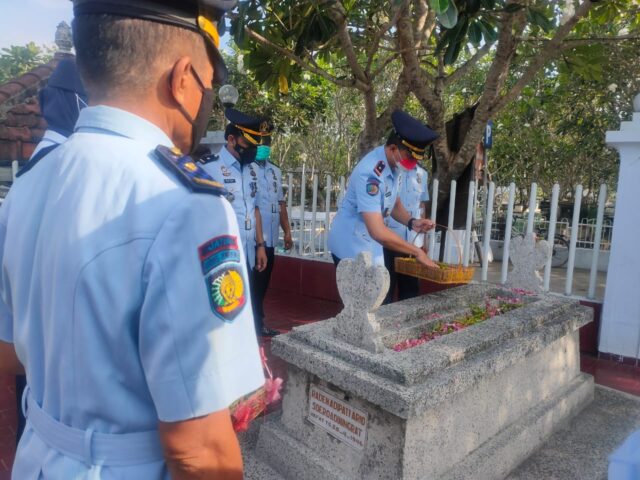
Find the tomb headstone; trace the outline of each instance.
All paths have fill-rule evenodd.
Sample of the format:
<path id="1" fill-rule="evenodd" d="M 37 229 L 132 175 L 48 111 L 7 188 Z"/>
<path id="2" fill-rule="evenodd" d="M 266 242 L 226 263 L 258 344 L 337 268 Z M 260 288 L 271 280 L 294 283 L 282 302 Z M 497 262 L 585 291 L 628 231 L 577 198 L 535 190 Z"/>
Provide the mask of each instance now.
<path id="1" fill-rule="evenodd" d="M 378 307 L 387 287 L 384 276 L 363 256 L 340 269 L 340 284 L 351 283 L 352 289 L 339 288 L 347 306 L 342 316 L 295 328 L 291 333 L 274 338 L 271 351 L 288 363 L 288 377 L 281 414 L 269 418 L 260 428 L 256 449 L 257 456 L 286 479 L 459 479 L 501 479 L 538 448 L 553 431 L 593 399 L 593 378 L 580 372 L 578 329 L 591 320 L 592 311 L 571 299 L 546 295 L 527 295 L 489 284 L 473 284 Z M 518 304 L 515 308 L 455 332 L 458 319 L 469 318 L 495 301 Z M 451 332 L 399 352 L 396 347 L 435 330 Z M 364 288 L 362 278 L 370 278 L 377 289 L 362 291 L 361 304 L 352 299 L 358 288 Z M 349 315 L 362 323 L 353 330 L 348 323 Z"/>
<path id="2" fill-rule="evenodd" d="M 536 241 L 536 237 L 533 233 L 529 233 L 522 237 L 516 237 L 511 240 L 509 258 L 513 267 L 508 276 L 507 286 L 511 288 L 516 288 L 538 293 L 542 291 L 543 279 L 539 272 L 544 267 L 551 252 L 550 244 L 545 240 Z"/>

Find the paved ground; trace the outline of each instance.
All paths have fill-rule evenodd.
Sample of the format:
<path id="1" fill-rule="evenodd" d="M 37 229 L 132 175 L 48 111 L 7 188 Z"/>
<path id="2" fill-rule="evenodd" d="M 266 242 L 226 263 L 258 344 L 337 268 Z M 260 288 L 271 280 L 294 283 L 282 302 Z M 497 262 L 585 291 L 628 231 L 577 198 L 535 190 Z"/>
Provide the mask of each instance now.
<path id="1" fill-rule="evenodd" d="M 597 387 L 594 401 L 588 406 L 566 426 L 558 431 L 545 443 L 541 449 L 527 460 L 509 476 L 507 480 L 598 480 L 607 478 L 608 456 L 618 446 L 634 431 L 640 428 L 640 398 L 603 387 Z"/>

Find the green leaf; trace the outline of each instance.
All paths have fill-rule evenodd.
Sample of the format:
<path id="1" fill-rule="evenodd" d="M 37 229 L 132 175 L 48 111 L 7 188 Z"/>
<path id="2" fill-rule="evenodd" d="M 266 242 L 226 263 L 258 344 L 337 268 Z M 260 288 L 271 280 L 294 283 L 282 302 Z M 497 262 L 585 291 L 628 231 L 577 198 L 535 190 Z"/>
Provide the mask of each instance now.
<path id="1" fill-rule="evenodd" d="M 469 24 L 469 20 L 466 16 L 462 16 L 458 24 L 451 32 L 451 38 L 447 47 L 443 60 L 445 65 L 452 65 L 457 59 L 465 42 Z"/>
<path id="2" fill-rule="evenodd" d="M 444 12 L 442 14 L 438 14 L 437 17 L 438 20 L 443 27 L 447 29 L 451 29 L 455 27 L 458 22 L 458 11 L 456 6 L 454 2 L 451 2 L 448 9 Z"/>
<path id="3" fill-rule="evenodd" d="M 444 12 L 448 10 L 450 4 L 453 4 L 453 1 L 445 0 L 430 0 L 430 7 L 438 14 L 444 13 Z"/>
<path id="4" fill-rule="evenodd" d="M 497 28 L 489 22 L 483 19 L 479 20 L 479 21 L 479 26 L 482 32 L 485 42 L 492 43 L 496 41 L 498 37 Z"/>
<path id="5" fill-rule="evenodd" d="M 474 46 L 478 46 L 482 40 L 482 31 L 479 25 L 479 22 L 475 21 L 470 26 L 468 32 L 469 38 L 471 42 Z"/>
<path id="6" fill-rule="evenodd" d="M 534 7 L 529 7 L 527 10 L 527 18 L 530 23 L 539 27 L 547 33 L 552 30 L 554 26 L 553 21 L 548 18 L 546 12 L 538 8 Z"/>

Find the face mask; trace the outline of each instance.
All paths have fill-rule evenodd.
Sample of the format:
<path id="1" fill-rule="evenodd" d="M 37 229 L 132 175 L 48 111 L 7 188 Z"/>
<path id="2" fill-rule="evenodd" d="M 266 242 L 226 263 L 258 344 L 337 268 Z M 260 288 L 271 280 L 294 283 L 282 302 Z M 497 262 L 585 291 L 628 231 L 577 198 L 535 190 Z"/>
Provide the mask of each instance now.
<path id="1" fill-rule="evenodd" d="M 270 159 L 270 146 L 266 145 L 259 145 L 257 148 L 256 161 L 259 162 L 263 162 Z"/>
<path id="2" fill-rule="evenodd" d="M 192 126 L 192 139 L 191 148 L 188 154 L 192 154 L 196 152 L 199 146 L 201 140 L 205 134 L 207 129 L 210 113 L 212 111 L 214 98 L 214 93 L 213 89 L 205 87 L 201 79 L 193 67 L 191 67 L 191 71 L 199 86 L 202 93 L 202 97 L 198 112 L 197 113 L 195 119 L 191 117 L 184 107 L 179 104 L 180 111 L 187 120 Z"/>
<path id="3" fill-rule="evenodd" d="M 402 170 L 407 171 L 411 171 L 416 168 L 417 162 L 418 164 L 417 160 L 416 160 L 411 157 L 404 157 L 396 155 L 395 157 L 396 165 L 400 167 Z"/>
<path id="4" fill-rule="evenodd" d="M 416 160 L 409 158 L 402 158 L 399 162 L 399 164 L 403 169 L 407 171 L 411 171 L 415 169 L 416 167 L 418 162 Z"/>
<path id="5" fill-rule="evenodd" d="M 247 165 L 255 161 L 258 149 L 254 147 L 243 147 L 236 143 L 235 150 L 240 155 L 239 161 L 242 166 Z"/>

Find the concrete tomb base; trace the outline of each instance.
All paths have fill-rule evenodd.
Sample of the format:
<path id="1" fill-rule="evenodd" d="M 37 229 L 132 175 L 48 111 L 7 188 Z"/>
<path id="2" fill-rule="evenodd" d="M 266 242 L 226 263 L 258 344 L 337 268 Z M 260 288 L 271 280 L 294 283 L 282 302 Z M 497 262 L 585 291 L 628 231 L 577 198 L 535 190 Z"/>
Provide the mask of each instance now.
<path id="1" fill-rule="evenodd" d="M 591 401 L 594 393 L 593 378 L 580 372 L 578 329 L 590 321 L 592 311 L 572 300 L 544 295 L 527 296 L 491 285 L 474 284 L 381 307 L 374 305 L 360 314 L 368 316 L 376 327 L 369 329 L 374 338 L 363 338 L 361 326 L 352 338 L 347 331 L 335 332 L 347 320 L 343 317 L 296 328 L 289 334 L 273 339 L 273 352 L 287 362 L 289 373 L 281 416 L 272 417 L 260 427 L 256 455 L 286 479 L 500 479 L 529 457 L 551 434 Z M 464 317 L 472 305 L 481 305 L 495 297 L 506 298 L 522 297 L 523 306 L 404 351 L 393 351 L 393 345 L 430 329 L 435 325 Z"/>

